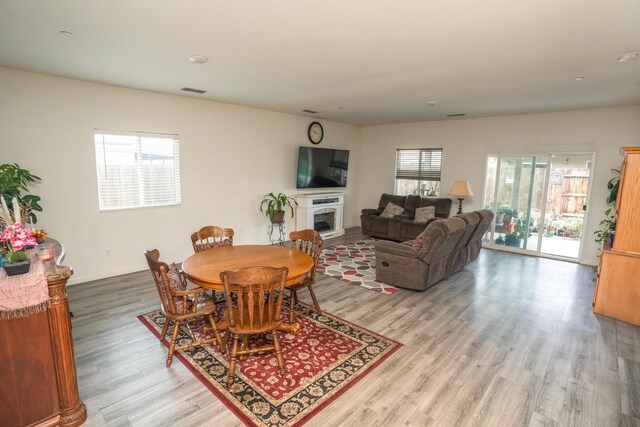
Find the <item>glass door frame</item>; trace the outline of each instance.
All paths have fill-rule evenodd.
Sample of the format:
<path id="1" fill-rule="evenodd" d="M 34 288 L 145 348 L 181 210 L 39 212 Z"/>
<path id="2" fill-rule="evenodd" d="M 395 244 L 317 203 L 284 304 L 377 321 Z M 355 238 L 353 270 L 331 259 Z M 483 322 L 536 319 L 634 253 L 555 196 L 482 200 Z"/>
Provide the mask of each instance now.
<path id="1" fill-rule="evenodd" d="M 493 219 L 488 233 L 483 240 L 483 246 L 488 248 L 531 255 L 541 257 L 574 262 L 580 262 L 582 256 L 586 234 L 584 225 L 588 223 L 589 210 L 591 194 L 593 183 L 593 172 L 595 169 L 596 153 L 579 151 L 574 152 L 566 151 L 552 151 L 554 152 L 498 153 L 487 153 L 485 161 L 485 177 L 483 185 L 483 198 L 485 197 L 487 189 L 487 179 L 489 171 L 489 164 L 488 159 L 494 156 L 497 160 L 495 182 L 493 190 L 493 204 L 488 208 L 485 200 L 483 200 L 484 208 L 497 212 L 499 202 L 497 198 L 498 191 L 498 187 L 500 183 L 500 159 L 506 157 L 518 157 L 547 158 L 547 166 L 544 174 L 543 191 L 542 197 L 544 202 L 540 208 L 540 220 L 543 224 L 546 213 L 546 209 L 549 186 L 549 180 L 551 169 L 552 159 L 556 157 L 567 156 L 581 156 L 590 157 L 591 163 L 585 203 L 587 207 L 583 217 L 583 231 L 580 240 L 580 244 L 577 258 L 544 253 L 541 251 L 543 242 L 542 231 L 543 227 L 538 226 L 538 240 L 536 249 L 526 249 L 526 244 L 521 248 L 517 248 L 509 246 L 501 245 L 495 243 L 495 235 L 496 217 Z"/>
<path id="2" fill-rule="evenodd" d="M 496 172 L 494 188 L 492 190 L 494 199 L 492 206 L 486 207 L 496 214 L 499 201 L 497 197 L 501 173 L 500 168 L 501 158 L 533 158 L 532 171 L 529 187 L 533 187 L 533 181 L 535 177 L 535 168 L 536 162 L 539 158 L 543 158 L 547 159 L 547 166 L 545 169 L 543 180 L 543 192 L 542 199 L 546 201 L 547 193 L 547 185 L 549 177 L 549 169 L 548 164 L 550 163 L 551 155 L 547 153 L 488 153 L 486 156 L 485 178 L 483 188 L 483 198 L 486 193 L 487 178 L 489 171 L 489 165 L 488 158 L 493 157 L 497 158 Z M 489 248 L 518 253 L 539 256 L 542 242 L 542 238 L 538 238 L 537 246 L 535 250 L 526 248 L 526 243 L 529 237 L 527 232 L 525 235 L 524 243 L 522 248 L 498 244 L 495 243 L 496 233 L 495 229 L 497 216 L 494 215 L 489 231 L 489 238 L 483 240 L 483 245 Z M 542 203 L 540 209 L 542 219 L 545 215 L 546 203 Z M 529 191 L 528 211 L 530 217 L 532 191 Z"/>

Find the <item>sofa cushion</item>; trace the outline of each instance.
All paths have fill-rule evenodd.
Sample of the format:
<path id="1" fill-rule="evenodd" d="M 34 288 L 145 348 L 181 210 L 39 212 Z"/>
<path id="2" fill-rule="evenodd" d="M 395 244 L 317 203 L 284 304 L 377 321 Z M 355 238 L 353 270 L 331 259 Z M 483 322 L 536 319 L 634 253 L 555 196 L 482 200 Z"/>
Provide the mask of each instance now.
<path id="1" fill-rule="evenodd" d="M 414 220 L 418 222 L 426 222 L 430 219 L 435 217 L 435 206 L 429 206 L 425 207 L 421 207 L 416 209 L 416 211 Z"/>
<path id="2" fill-rule="evenodd" d="M 434 206 L 435 208 L 435 217 L 440 218 L 448 218 L 451 210 L 452 202 L 451 198 L 439 198 L 425 197 L 421 197 L 420 202 L 417 208 L 423 207 Z"/>
<path id="3" fill-rule="evenodd" d="M 405 209 L 401 207 L 390 202 L 386 205 L 386 206 L 384 210 L 380 215 L 381 217 L 388 218 L 393 218 L 397 215 L 403 214 L 404 210 Z"/>
<path id="4" fill-rule="evenodd" d="M 392 203 L 398 206 L 404 207 L 406 200 L 407 196 L 389 194 L 387 193 L 383 193 L 380 199 L 379 203 L 379 207 L 381 211 L 389 204 L 387 203 Z"/>
<path id="5" fill-rule="evenodd" d="M 417 195 L 410 195 L 406 197 L 404 205 L 403 204 L 404 211 L 403 215 L 406 216 L 406 219 L 413 220 L 415 215 L 416 208 L 417 208 L 420 202 L 421 197 Z"/>

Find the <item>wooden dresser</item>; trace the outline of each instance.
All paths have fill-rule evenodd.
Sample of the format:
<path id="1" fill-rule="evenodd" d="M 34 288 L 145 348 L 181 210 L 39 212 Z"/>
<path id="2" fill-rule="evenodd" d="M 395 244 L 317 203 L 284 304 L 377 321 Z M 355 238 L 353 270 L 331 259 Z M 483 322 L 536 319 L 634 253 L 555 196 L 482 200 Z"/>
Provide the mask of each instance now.
<path id="1" fill-rule="evenodd" d="M 50 302 L 45 309 L 11 318 L 0 318 L 0 426 L 57 426 L 74 427 L 83 424 L 87 417 L 86 408 L 79 396 L 66 289 L 66 284 L 73 271 L 69 268 L 57 266 L 47 271 L 47 285 Z"/>
<path id="2" fill-rule="evenodd" d="M 600 258 L 592 308 L 595 313 L 640 326 L 640 147 L 622 147 L 624 158 L 621 170 L 620 185 L 616 203 L 617 221 L 615 236 L 612 248 L 603 250 Z"/>

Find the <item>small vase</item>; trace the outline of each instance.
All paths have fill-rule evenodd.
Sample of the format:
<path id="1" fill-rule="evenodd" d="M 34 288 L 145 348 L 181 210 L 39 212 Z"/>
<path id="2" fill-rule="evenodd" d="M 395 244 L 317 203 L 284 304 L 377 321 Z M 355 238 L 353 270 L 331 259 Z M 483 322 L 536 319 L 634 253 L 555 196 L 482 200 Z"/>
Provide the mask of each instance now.
<path id="1" fill-rule="evenodd" d="M 30 268 L 30 260 L 27 260 L 9 264 L 5 262 L 3 266 L 8 276 L 13 276 L 27 273 Z"/>

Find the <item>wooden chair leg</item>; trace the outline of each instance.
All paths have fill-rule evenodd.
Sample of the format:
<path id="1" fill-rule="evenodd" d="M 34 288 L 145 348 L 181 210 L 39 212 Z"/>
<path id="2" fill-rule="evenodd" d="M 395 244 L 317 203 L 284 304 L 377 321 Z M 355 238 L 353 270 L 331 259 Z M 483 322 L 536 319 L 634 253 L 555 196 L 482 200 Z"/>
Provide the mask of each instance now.
<path id="1" fill-rule="evenodd" d="M 294 308 L 297 298 L 297 292 L 294 290 L 290 290 L 290 301 L 289 320 L 289 324 L 293 324 L 295 320 L 295 317 Z"/>
<path id="2" fill-rule="evenodd" d="M 238 348 L 240 344 L 240 336 L 233 336 L 233 343 L 231 351 L 229 366 L 229 373 L 227 382 L 227 386 L 230 388 L 233 385 L 234 381 L 235 370 L 236 362 L 237 358 Z"/>
<path id="3" fill-rule="evenodd" d="M 196 342 L 196 339 L 194 334 L 190 327 L 189 323 L 187 322 L 185 322 L 185 325 L 189 335 L 192 341 L 192 342 Z"/>
<path id="4" fill-rule="evenodd" d="M 165 317 L 165 322 L 161 332 L 161 334 L 159 338 L 160 341 L 163 341 L 167 333 L 170 321 L 171 320 Z"/>
<path id="5" fill-rule="evenodd" d="M 286 373 L 280 345 L 278 339 L 278 332 L 277 330 L 273 330 L 272 332 L 274 344 L 274 347 L 278 364 L 280 373 L 282 377 L 285 377 Z"/>
<path id="6" fill-rule="evenodd" d="M 213 316 L 212 314 L 208 316 L 208 318 L 209 322 L 212 329 L 217 342 L 220 349 L 221 353 L 225 354 L 225 348 L 223 345 L 222 341 L 217 325 L 214 320 Z"/>
<path id="7" fill-rule="evenodd" d="M 308 285 L 308 289 L 309 291 L 314 304 L 315 309 L 316 309 L 319 314 L 322 314 L 319 303 L 315 294 L 312 288 L 312 285 Z"/>
<path id="8" fill-rule="evenodd" d="M 248 351 L 249 349 L 249 335 L 243 335 L 242 338 L 242 345 L 240 349 L 240 351 Z M 248 352 L 247 354 L 243 354 L 240 356 L 240 360 L 245 360 L 249 357 Z"/>
<path id="9" fill-rule="evenodd" d="M 180 322 L 176 320 L 174 322 L 174 326 L 172 334 L 172 337 L 169 349 L 166 365 L 167 368 L 170 367 L 172 361 L 172 357 L 174 352 L 178 333 L 180 324 Z"/>

